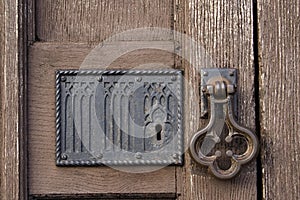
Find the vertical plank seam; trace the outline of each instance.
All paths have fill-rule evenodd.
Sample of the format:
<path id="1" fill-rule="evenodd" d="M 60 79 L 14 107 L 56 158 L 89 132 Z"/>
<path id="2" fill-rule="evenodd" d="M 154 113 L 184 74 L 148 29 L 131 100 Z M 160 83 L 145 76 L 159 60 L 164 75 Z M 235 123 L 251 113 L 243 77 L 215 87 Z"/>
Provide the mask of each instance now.
<path id="1" fill-rule="evenodd" d="M 254 88 L 255 110 L 255 130 L 257 135 L 260 141 L 261 135 L 261 127 L 260 122 L 261 118 L 260 113 L 260 83 L 261 83 L 260 79 L 260 75 L 259 54 L 259 39 L 258 18 L 258 7 L 257 0 L 253 0 L 253 6 L 252 4 L 253 9 L 252 13 L 253 17 L 253 43 L 254 65 Z M 262 190 L 263 192 L 262 175 L 262 167 L 261 156 L 260 151 L 257 158 L 257 199 L 263 199 Z"/>
<path id="2" fill-rule="evenodd" d="M 20 121 L 21 133 L 19 145 L 20 147 L 20 188 L 20 199 L 27 200 L 28 198 L 28 183 L 27 164 L 28 160 L 27 145 L 28 126 L 27 125 L 27 115 L 28 111 L 27 104 L 27 77 L 28 55 L 28 51 L 27 47 L 29 46 L 29 32 L 30 30 L 30 42 L 34 42 L 36 34 L 35 31 L 35 6 L 36 0 L 20 0 L 19 14 L 22 16 L 19 22 L 19 27 L 21 27 L 21 36 L 19 47 L 19 51 L 22 51 L 19 58 L 20 62 L 19 67 L 18 65 L 19 70 L 18 74 L 20 79 L 19 90 L 21 94 L 19 98 L 21 105 L 19 108 L 20 112 Z M 29 5 L 30 7 L 32 14 L 29 10 Z M 30 21 L 28 20 L 30 15 Z"/>

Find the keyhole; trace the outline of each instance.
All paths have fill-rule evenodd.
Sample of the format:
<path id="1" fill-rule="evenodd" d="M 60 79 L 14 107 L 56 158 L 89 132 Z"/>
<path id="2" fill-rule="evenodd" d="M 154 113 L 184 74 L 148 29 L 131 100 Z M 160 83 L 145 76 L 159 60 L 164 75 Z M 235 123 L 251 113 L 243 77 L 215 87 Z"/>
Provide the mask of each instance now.
<path id="1" fill-rule="evenodd" d="M 162 140 L 161 139 L 162 125 L 161 124 L 157 124 L 155 127 L 155 130 L 157 134 L 156 133 L 157 141 L 158 141 Z"/>

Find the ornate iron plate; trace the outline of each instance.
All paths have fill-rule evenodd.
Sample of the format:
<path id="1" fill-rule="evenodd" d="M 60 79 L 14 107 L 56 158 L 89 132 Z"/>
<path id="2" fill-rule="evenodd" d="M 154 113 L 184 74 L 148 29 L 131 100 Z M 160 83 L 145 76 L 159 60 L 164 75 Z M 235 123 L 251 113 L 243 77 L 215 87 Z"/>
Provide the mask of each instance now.
<path id="1" fill-rule="evenodd" d="M 56 165 L 66 165 L 75 166 L 98 165 L 155 165 L 182 164 L 183 144 L 182 119 L 182 72 L 178 70 L 93 70 L 82 71 L 71 70 L 67 71 L 57 71 L 56 80 Z"/>

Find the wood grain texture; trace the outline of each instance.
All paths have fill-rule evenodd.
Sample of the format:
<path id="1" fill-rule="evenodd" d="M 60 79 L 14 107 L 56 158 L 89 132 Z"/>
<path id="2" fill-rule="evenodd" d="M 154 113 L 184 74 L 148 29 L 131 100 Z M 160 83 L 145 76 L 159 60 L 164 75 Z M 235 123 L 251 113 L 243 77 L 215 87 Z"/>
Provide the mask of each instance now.
<path id="1" fill-rule="evenodd" d="M 300 39 L 299 35 L 300 31 L 300 2 L 297 0 L 286 1 L 272 0 L 258 0 L 258 7 L 259 34 L 260 74 L 261 126 L 262 151 L 261 152 L 263 180 L 263 198 L 268 199 L 300 199 L 300 137 L 299 133 L 300 127 Z"/>
<path id="2" fill-rule="evenodd" d="M 168 167 L 155 172 L 138 174 L 119 171 L 106 167 L 57 167 L 55 164 L 55 70 L 62 69 L 78 69 L 84 59 L 93 48 L 86 44 L 78 44 L 72 43 L 68 44 L 54 43 L 35 43 L 29 50 L 29 79 L 28 83 L 29 111 L 28 121 L 29 131 L 28 137 L 29 165 L 29 186 L 30 194 L 74 194 L 107 193 L 176 193 L 175 178 L 175 167 Z M 120 65 L 124 69 L 131 67 L 146 67 L 143 64 L 159 62 L 166 66 L 172 67 L 174 63 L 174 56 L 151 50 L 140 50 L 124 55 L 114 62 L 110 67 L 115 68 L 120 68 Z M 115 49 L 122 49 L 122 42 L 115 44 Z M 134 46 L 138 42 L 132 42 Z M 129 43 L 125 42 L 126 46 Z"/>
<path id="3" fill-rule="evenodd" d="M 4 50 L 5 52 L 5 45 L 3 45 L 5 40 L 5 24 L 4 5 L 4 1 L 0 1 L 0 45 L 0 83 L 0 108 L 0 126 L 1 130 L 0 141 L 0 145 L 1 153 L 2 151 L 4 147 L 4 138 L 2 134 L 3 128 L 4 130 L 3 113 L 3 99 L 4 83 L 3 85 L 4 79 L 4 72 L 3 68 L 5 61 Z M 0 178 L 0 191 L 1 191 L 0 195 L 0 199 L 2 199 L 2 192 L 4 189 L 4 184 L 5 176 L 4 178 L 2 173 L 1 173 Z M 3 155 L 1 154 L 0 158 L 0 168 L 2 172 L 3 167 L 2 158 Z"/>
<path id="4" fill-rule="evenodd" d="M 64 200 L 68 199 L 77 200 L 104 200 L 153 200 L 175 200 L 176 198 L 176 194 L 169 193 L 161 194 L 140 194 L 134 193 L 136 194 L 130 193 L 126 193 L 120 194 L 114 193 L 116 194 L 99 194 L 79 195 L 57 195 L 59 194 L 53 195 L 39 195 L 31 196 L 30 200 Z"/>
<path id="5" fill-rule="evenodd" d="M 36 35 L 38 40 L 43 41 L 59 41 L 82 42 L 86 42 L 90 43 L 99 42 L 113 35 L 129 29 L 148 27 L 172 28 L 172 13 L 173 9 L 172 4 L 172 0 L 153 0 L 149 1 L 143 0 L 78 0 L 36 0 Z"/>
<path id="6" fill-rule="evenodd" d="M 254 63 L 253 40 L 253 26 L 252 5 L 252 1 L 237 1 L 189 0 L 186 1 L 176 1 L 177 13 L 175 12 L 176 19 L 175 30 L 189 34 L 196 42 L 196 44 L 199 48 L 191 52 L 191 60 L 196 63 L 193 67 L 185 62 L 181 62 L 185 70 L 186 88 L 186 105 L 185 109 L 186 125 L 185 133 L 186 143 L 188 143 L 188 138 L 198 130 L 204 126 L 207 121 L 203 120 L 199 121 L 200 117 L 199 108 L 199 72 L 201 68 L 218 67 L 222 68 L 226 67 L 239 69 L 239 86 L 238 90 L 239 100 L 239 123 L 255 131 L 255 110 L 254 87 Z M 188 153 L 184 154 L 186 159 L 182 184 L 184 186 L 182 199 L 257 199 L 256 176 L 256 164 L 253 160 L 251 164 L 244 166 L 240 173 L 236 178 L 226 181 L 219 180 L 210 175 L 207 168 L 197 165 L 191 159 Z M 207 62 L 210 58 L 212 62 Z M 183 45 L 186 42 L 182 41 Z"/>
<path id="7" fill-rule="evenodd" d="M 25 108 L 24 99 L 24 83 L 25 79 L 24 72 L 24 37 L 23 10 L 24 2 L 20 0 L 18 1 L 0 1 L 0 25 L 1 29 L 0 34 L 0 90 L 1 88 L 0 97 L 0 122 L 0 153 L 1 164 L 0 169 L 1 172 L 0 177 L 1 183 L 0 194 L 0 198 L 5 200 L 16 199 L 26 199 L 26 192 L 25 169 L 26 167 L 24 146 L 25 129 L 24 122 L 25 116 L 24 112 Z"/>
<path id="8" fill-rule="evenodd" d="M 35 8 L 36 3 L 35 0 L 27 0 L 26 5 L 26 13 L 27 25 L 26 29 L 27 35 L 27 41 L 26 41 L 29 45 L 33 43 L 36 39 L 36 26 L 35 22 L 36 18 L 36 6 Z"/>

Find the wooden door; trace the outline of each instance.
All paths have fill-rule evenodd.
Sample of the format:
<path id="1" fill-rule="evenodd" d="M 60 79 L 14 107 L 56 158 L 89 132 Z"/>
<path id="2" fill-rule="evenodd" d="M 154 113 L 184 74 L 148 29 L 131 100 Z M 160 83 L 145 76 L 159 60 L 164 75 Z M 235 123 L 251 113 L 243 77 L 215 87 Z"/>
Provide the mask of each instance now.
<path id="1" fill-rule="evenodd" d="M 1 199 L 131 199 L 300 199 L 299 179 L 299 125 L 300 118 L 299 81 L 299 34 L 300 30 L 299 1 L 270 1 L 264 0 L 250 1 L 158 0 L 81 0 L 18 0 L 18 1 L 0 1 L 0 57 L 1 69 L 0 73 L 1 95 L 0 114 L 1 140 Z M 183 70 L 185 79 L 184 136 L 186 145 L 191 136 L 208 122 L 200 119 L 199 94 L 199 69 L 211 67 L 239 69 L 238 106 L 238 121 L 255 132 L 260 137 L 261 149 L 258 159 L 243 167 L 239 175 L 231 180 L 220 180 L 213 177 L 207 168 L 196 164 L 185 151 L 184 157 L 185 161 L 183 166 L 169 166 L 153 172 L 140 174 L 123 172 L 106 167 L 55 167 L 55 69 L 79 69 L 82 62 L 93 48 L 106 39 L 107 52 L 102 59 L 109 60 L 111 53 L 127 45 L 144 47 L 118 57 L 107 67 L 111 68 L 126 69 L 138 67 L 152 69 L 173 68 Z M 147 27 L 158 27 L 153 34 L 130 37 L 122 35 L 112 36 L 129 30 Z M 189 38 L 193 39 L 198 49 L 187 48 Z M 207 62 L 203 62 L 200 55 L 204 55 Z M 192 59 L 192 65 L 184 58 Z M 163 30 L 175 30 L 167 33 Z"/>

